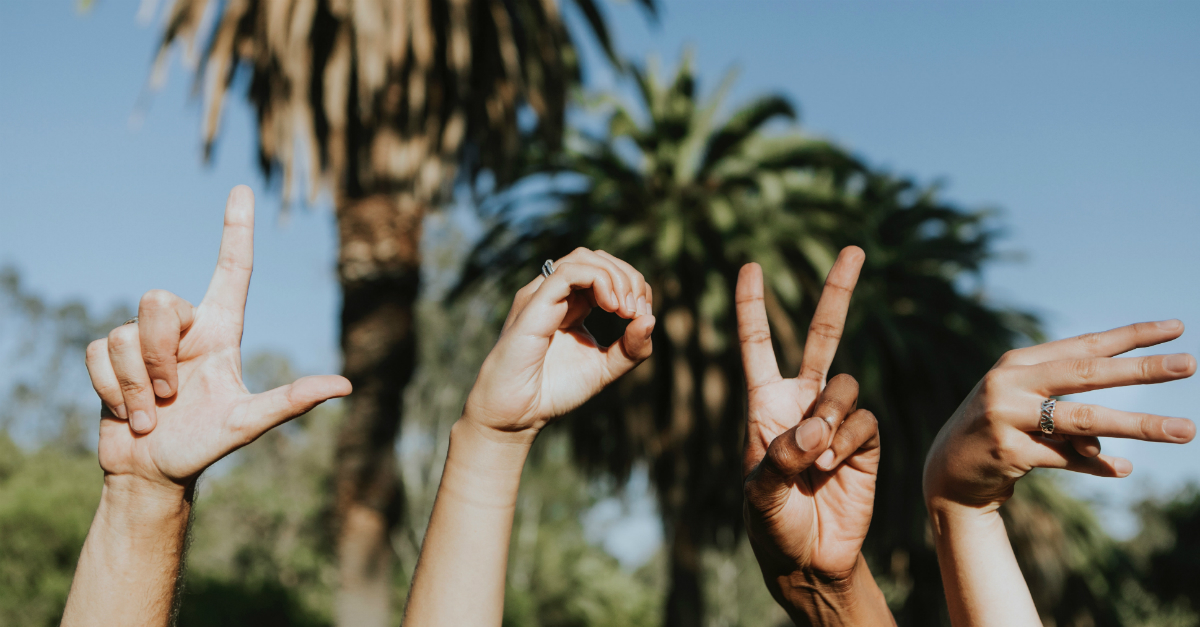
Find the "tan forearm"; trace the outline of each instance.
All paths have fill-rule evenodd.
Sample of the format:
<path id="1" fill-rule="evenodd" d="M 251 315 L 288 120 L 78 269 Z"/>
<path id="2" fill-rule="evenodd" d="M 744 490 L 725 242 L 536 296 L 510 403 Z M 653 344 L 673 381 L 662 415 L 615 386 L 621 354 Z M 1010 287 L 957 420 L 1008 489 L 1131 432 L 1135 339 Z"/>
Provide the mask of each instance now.
<path id="1" fill-rule="evenodd" d="M 860 553 L 854 570 L 849 577 L 839 580 L 828 579 L 803 572 L 796 572 L 776 578 L 771 588 L 778 601 L 797 625 L 829 627 L 838 626 L 875 626 L 896 625 L 881 591 L 872 576 L 865 560 Z"/>
<path id="2" fill-rule="evenodd" d="M 180 486 L 171 489 L 107 476 L 100 504 L 91 526 L 76 569 L 61 625 L 73 627 L 121 625 L 156 626 L 169 624 L 182 561 L 191 507 L 191 489 Z"/>
<path id="3" fill-rule="evenodd" d="M 453 427 L 446 464 L 414 577 L 404 622 L 409 627 L 452 625 L 499 626 L 502 621 L 507 555 L 521 472 L 532 440 L 501 442 L 465 420 L 461 420 Z"/>
<path id="4" fill-rule="evenodd" d="M 952 624 L 956 627 L 1010 627 L 1021 626 L 1038 627 L 1042 625 L 1008 539 L 1002 519 L 995 509 L 984 510 L 945 503 L 932 503 L 928 507 Z"/>

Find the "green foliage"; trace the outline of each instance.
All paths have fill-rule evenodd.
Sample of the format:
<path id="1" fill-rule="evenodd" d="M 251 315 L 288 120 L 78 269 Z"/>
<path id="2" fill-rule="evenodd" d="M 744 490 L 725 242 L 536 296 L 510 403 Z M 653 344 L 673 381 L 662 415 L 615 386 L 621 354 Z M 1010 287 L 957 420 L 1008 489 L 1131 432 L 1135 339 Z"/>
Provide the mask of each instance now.
<path id="1" fill-rule="evenodd" d="M 0 624 L 37 627 L 57 625 L 65 604 L 75 566 L 100 496 L 101 472 L 93 454 L 75 450 L 49 446 L 28 455 L 18 449 L 4 431 L 0 429 Z"/>

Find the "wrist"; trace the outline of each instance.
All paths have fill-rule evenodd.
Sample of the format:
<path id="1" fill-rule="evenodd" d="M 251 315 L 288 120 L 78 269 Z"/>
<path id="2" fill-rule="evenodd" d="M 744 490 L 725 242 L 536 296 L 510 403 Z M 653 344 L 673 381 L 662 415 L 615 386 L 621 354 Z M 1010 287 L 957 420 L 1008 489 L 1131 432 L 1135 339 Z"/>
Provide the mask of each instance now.
<path id="1" fill-rule="evenodd" d="M 190 515 L 194 489 L 194 482 L 183 485 L 167 482 L 157 482 L 128 475 L 110 475 L 105 475 L 100 505 L 97 511 L 97 520 L 113 531 L 134 535 L 155 534 L 175 523 L 185 526 Z"/>
<path id="2" fill-rule="evenodd" d="M 842 625 L 884 625 L 895 624 L 882 593 L 872 576 L 864 558 L 860 553 L 854 566 L 847 572 L 834 575 L 801 569 L 776 578 L 778 589 L 777 599 L 797 625 L 831 626 Z"/>
<path id="3" fill-rule="evenodd" d="M 482 425 L 464 415 L 451 429 L 449 449 L 438 498 L 447 497 L 485 508 L 514 508 L 521 474 L 533 440 L 532 436 L 527 438 L 498 436 L 493 429 Z"/>

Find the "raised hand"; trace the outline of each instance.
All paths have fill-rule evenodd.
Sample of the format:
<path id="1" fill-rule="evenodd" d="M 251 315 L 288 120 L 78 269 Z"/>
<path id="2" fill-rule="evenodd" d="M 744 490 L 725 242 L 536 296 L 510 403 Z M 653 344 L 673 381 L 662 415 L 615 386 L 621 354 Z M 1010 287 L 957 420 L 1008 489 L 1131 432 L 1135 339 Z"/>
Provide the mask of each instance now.
<path id="1" fill-rule="evenodd" d="M 326 400 L 350 394 L 351 384 L 341 376 L 313 376 L 261 394 L 250 394 L 242 382 L 240 347 L 244 312 L 252 268 L 254 199 L 248 186 L 234 187 L 228 199 L 217 267 L 203 302 L 196 308 L 176 295 L 156 289 L 142 296 L 136 321 L 114 329 L 107 338 L 93 342 L 87 349 L 87 366 L 94 386 L 103 403 L 99 445 L 99 462 L 108 476 L 127 476 L 164 484 L 183 485 L 195 479 L 206 467 L 281 423 L 304 413 Z"/>
<path id="2" fill-rule="evenodd" d="M 501 625 L 503 616 L 505 568 L 520 479 L 526 456 L 539 431 L 550 421 L 575 408 L 647 358 L 651 354 L 652 292 L 642 275 L 625 262 L 603 252 L 579 248 L 555 263 L 555 271 L 547 278 L 538 276 L 518 292 L 496 345 L 485 360 L 460 419 L 452 429 L 446 463 L 416 569 L 403 623 L 415 627 L 450 625 Z M 623 336 L 609 347 L 601 347 L 583 324 L 589 312 L 596 306 L 630 320 Z"/>
<path id="3" fill-rule="evenodd" d="M 1013 483 L 1036 467 L 1059 468 L 1106 477 L 1125 477 L 1133 471 L 1130 461 L 1102 454 L 1097 436 L 1126 438 L 1177 444 L 1190 442 L 1196 433 L 1191 420 L 1115 410 L 1077 402 L 1056 402 L 1051 436 L 1040 430 L 1041 403 L 1051 397 L 1113 387 L 1165 382 L 1190 377 L 1196 370 L 1195 358 L 1187 354 L 1159 355 L 1134 358 L 1113 358 L 1132 349 L 1152 346 L 1175 339 L 1184 333 L 1184 325 L 1178 320 L 1142 323 L 1012 351 L 993 367 L 940 431 L 928 456 L 924 473 L 924 488 L 927 501 L 948 502 L 992 511 L 1011 496 Z"/>
<path id="4" fill-rule="evenodd" d="M 640 273 L 627 263 L 604 252 L 578 248 L 555 263 L 555 271 L 549 278 L 537 277 L 518 292 L 497 343 L 485 361 L 467 403 L 464 418 L 495 433 L 530 440 L 551 420 L 577 407 L 651 355 L 651 335 L 654 325 L 652 290 Z M 595 306 L 631 320 L 621 339 L 608 347 L 600 347 L 583 322 Z"/>
<path id="5" fill-rule="evenodd" d="M 797 378 L 782 378 L 774 354 L 764 302 L 762 270 L 755 264 L 747 264 L 740 273 L 736 292 L 738 327 L 749 398 L 747 441 L 744 463 L 746 523 L 749 537 L 772 594 L 796 619 L 801 613 L 807 621 L 822 624 L 890 623 L 891 618 L 861 556 L 861 547 L 870 523 L 879 458 L 879 441 L 876 420 L 870 412 L 857 408 L 858 384 L 850 375 L 840 375 L 825 384 L 843 329 L 848 306 L 865 256 L 858 247 L 844 249 L 829 274 L 808 332 L 801 369 Z M 832 599 L 849 591 L 866 595 L 869 599 Z M 852 616 L 851 609 L 867 613 Z"/>
<path id="6" fill-rule="evenodd" d="M 1144 323 L 1008 352 L 986 375 L 939 432 L 925 462 L 923 485 L 952 623 L 957 626 L 1041 626 L 1041 620 L 1012 551 L 998 508 L 1012 495 L 1014 483 L 1035 467 L 1060 468 L 1106 477 L 1126 477 L 1133 469 L 1128 460 L 1101 454 L 1097 435 L 1186 444 L 1195 436 L 1195 425 L 1186 419 L 1127 412 L 1074 402 L 1056 402 L 1051 423 L 1042 421 L 1042 403 L 1055 396 L 1105 388 L 1176 380 L 1191 376 L 1197 367 L 1193 357 L 1183 354 L 1116 359 L 1112 357 L 1137 348 L 1156 345 L 1180 337 L 1184 324 L 1176 320 Z"/>

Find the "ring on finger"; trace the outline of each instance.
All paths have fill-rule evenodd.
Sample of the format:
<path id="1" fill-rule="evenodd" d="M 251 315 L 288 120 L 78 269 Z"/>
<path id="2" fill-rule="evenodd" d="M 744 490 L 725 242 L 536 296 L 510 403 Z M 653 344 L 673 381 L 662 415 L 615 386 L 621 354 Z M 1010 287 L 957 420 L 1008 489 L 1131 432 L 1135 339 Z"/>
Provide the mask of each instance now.
<path id="1" fill-rule="evenodd" d="M 541 270 L 543 277 L 548 278 L 554 273 L 555 269 L 553 261 L 554 260 L 548 259 L 542 264 Z"/>
<path id="2" fill-rule="evenodd" d="M 1042 402 L 1040 416 L 1039 427 L 1042 432 L 1047 435 L 1051 435 L 1055 429 L 1054 414 L 1056 400 L 1052 398 L 1048 398 Z"/>
<path id="3" fill-rule="evenodd" d="M 125 321 L 121 326 L 123 326 L 131 324 L 136 324 L 138 321 L 138 316 L 135 316 Z"/>

